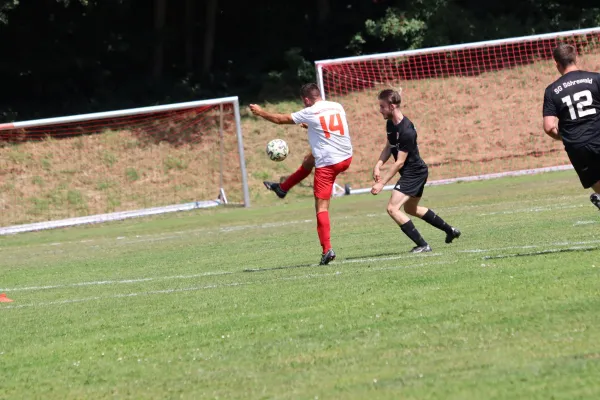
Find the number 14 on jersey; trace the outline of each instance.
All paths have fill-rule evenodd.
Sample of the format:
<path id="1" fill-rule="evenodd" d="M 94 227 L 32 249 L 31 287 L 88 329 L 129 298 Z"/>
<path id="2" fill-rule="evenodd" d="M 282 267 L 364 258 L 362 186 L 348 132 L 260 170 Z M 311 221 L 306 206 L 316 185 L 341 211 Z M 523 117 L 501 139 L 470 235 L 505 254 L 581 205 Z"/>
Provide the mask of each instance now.
<path id="1" fill-rule="evenodd" d="M 339 132 L 339 134 L 343 136 L 345 134 L 344 127 L 340 114 L 333 114 L 329 116 L 329 121 L 327 122 L 324 116 L 320 116 L 319 119 L 322 128 L 324 132 L 326 138 L 331 138 L 331 132 Z"/>

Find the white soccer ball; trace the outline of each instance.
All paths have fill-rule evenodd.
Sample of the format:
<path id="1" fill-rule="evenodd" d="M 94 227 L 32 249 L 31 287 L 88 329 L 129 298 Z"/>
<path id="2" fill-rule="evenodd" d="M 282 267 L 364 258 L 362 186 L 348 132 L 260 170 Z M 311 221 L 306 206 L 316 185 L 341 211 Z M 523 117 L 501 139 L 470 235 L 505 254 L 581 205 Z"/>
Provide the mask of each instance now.
<path id="1" fill-rule="evenodd" d="M 284 160 L 287 156 L 289 152 L 289 149 L 287 144 L 284 140 L 280 139 L 274 139 L 267 144 L 266 151 L 267 154 L 271 160 L 279 162 Z"/>

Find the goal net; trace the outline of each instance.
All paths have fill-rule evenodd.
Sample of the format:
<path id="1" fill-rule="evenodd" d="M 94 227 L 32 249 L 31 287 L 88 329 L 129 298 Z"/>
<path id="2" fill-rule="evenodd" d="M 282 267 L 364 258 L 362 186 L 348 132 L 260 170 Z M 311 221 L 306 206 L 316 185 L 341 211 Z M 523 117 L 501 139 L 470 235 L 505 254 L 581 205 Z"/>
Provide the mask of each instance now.
<path id="1" fill-rule="evenodd" d="M 353 165 L 347 174 L 341 179 L 352 187 L 370 187 L 372 168 L 386 142 L 384 121 L 378 111 L 377 93 L 385 88 L 402 88 L 402 111 L 413 121 L 417 129 L 421 154 L 430 167 L 430 181 L 441 183 L 571 168 L 561 143 L 551 140 L 542 130 L 542 105 L 544 89 L 559 76 L 552 59 L 552 50 L 561 41 L 577 46 L 580 59 L 580 68 L 600 71 L 600 28 L 589 29 L 476 43 L 330 60 L 316 61 L 319 82 L 324 98 L 342 103 L 346 110 L 355 150 Z M 366 188 L 351 192 L 365 192 Z"/>
<path id="2" fill-rule="evenodd" d="M 238 97 L 228 97 L 219 99 L 30 121 L 0 124 L 0 228 L 1 234 L 120 219 L 176 211 L 230 204 L 250 205 L 244 158 Z"/>

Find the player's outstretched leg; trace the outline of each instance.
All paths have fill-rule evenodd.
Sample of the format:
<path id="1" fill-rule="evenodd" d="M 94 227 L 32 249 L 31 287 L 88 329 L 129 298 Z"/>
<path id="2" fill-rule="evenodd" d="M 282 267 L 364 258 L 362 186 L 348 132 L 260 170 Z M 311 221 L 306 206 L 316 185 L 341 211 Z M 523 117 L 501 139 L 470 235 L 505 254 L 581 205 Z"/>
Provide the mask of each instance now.
<path id="1" fill-rule="evenodd" d="M 281 187 L 279 183 L 267 181 L 263 181 L 263 183 L 267 189 L 272 191 L 275 192 L 278 197 L 282 199 L 287 195 L 287 191 L 284 191 Z"/>
<path id="2" fill-rule="evenodd" d="M 419 197 L 411 197 L 404 206 L 404 210 L 410 215 L 420 218 L 434 227 L 443 231 L 446 233 L 445 243 L 450 243 L 461 236 L 461 232 L 447 223 L 438 215 L 432 210 L 418 205 L 421 198 Z"/>
<path id="3" fill-rule="evenodd" d="M 409 217 L 400 211 L 400 208 L 408 202 L 411 198 L 411 197 L 401 192 L 394 190 L 392 194 L 387 207 L 387 211 L 390 216 L 399 226 L 405 235 L 409 237 L 417 246 L 410 251 L 414 253 L 428 252 L 432 251 L 431 248 L 423 238 Z"/>
<path id="4" fill-rule="evenodd" d="M 301 166 L 291 175 L 287 178 L 284 182 L 280 183 L 265 181 L 263 183 L 267 189 L 275 192 L 279 198 L 285 198 L 289 190 L 310 175 L 314 167 L 315 161 L 313 156 L 314 155 L 310 154 L 305 157 Z"/>

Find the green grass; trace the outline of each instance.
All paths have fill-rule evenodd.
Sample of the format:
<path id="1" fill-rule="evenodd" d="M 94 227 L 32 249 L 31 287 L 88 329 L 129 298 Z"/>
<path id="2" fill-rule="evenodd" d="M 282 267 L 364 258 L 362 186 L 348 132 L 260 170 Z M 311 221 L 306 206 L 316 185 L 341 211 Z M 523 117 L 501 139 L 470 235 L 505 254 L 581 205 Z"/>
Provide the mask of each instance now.
<path id="1" fill-rule="evenodd" d="M 312 203 L 291 193 L 287 200 L 267 208 L 208 210 L 93 226 L 0 237 L 0 287 L 14 302 L 0 305 L 0 398 L 73 399 L 77 398 L 296 399 L 600 399 L 600 217 L 571 172 L 427 188 L 423 203 L 463 230 L 463 236 L 451 246 L 443 243 L 444 234 L 418 220 L 416 224 L 435 251 L 429 255 L 406 254 L 412 246 L 384 212 L 389 193 L 378 196 L 363 195 L 334 199 L 332 209 L 333 243 L 339 258 L 328 267 L 318 267 L 319 252 Z"/>

